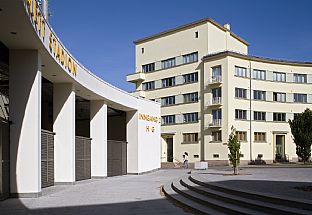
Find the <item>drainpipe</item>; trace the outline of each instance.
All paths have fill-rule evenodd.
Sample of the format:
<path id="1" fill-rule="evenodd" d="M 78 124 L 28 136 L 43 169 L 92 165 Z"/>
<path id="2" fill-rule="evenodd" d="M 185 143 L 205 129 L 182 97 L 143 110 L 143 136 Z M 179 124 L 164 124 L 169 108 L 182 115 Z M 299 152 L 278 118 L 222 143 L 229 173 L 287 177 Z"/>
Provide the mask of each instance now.
<path id="1" fill-rule="evenodd" d="M 250 93 L 249 97 L 250 95 L 249 102 L 249 121 L 250 137 L 250 161 L 252 161 L 252 126 L 251 122 L 252 124 L 251 118 L 252 120 L 252 112 L 251 107 L 252 109 L 252 105 L 251 101 L 252 102 L 251 98 L 252 94 L 252 78 L 251 76 L 252 74 L 251 61 L 249 61 L 249 75 Z"/>

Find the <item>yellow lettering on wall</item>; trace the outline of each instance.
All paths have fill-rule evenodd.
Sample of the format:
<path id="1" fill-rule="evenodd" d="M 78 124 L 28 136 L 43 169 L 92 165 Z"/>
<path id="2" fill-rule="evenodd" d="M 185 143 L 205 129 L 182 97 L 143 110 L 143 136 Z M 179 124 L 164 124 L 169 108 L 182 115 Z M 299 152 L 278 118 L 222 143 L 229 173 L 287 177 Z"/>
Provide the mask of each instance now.
<path id="1" fill-rule="evenodd" d="M 33 8 L 33 19 L 35 23 L 38 21 L 36 20 L 37 18 L 37 3 L 38 2 L 34 1 Z"/>
<path id="2" fill-rule="evenodd" d="M 40 11 L 38 11 L 38 16 L 36 24 L 37 24 L 37 29 L 39 33 L 40 36 L 41 34 L 41 21 L 42 17 Z"/>
<path id="3" fill-rule="evenodd" d="M 148 121 L 151 122 L 160 123 L 160 117 L 152 116 L 145 114 L 139 114 L 139 119 L 142 120 Z"/>
<path id="4" fill-rule="evenodd" d="M 62 48 L 61 52 L 60 61 L 63 66 L 64 64 L 64 51 Z"/>
<path id="5" fill-rule="evenodd" d="M 52 32 L 50 32 L 49 39 L 49 48 L 51 53 L 52 51 L 52 40 L 53 42 L 52 37 L 53 37 Z"/>
<path id="6" fill-rule="evenodd" d="M 67 72 L 72 73 L 75 77 L 77 73 L 77 64 L 74 59 L 69 56 L 67 52 L 62 46 L 62 44 L 58 41 L 53 32 L 54 31 L 48 31 L 49 33 L 49 41 L 48 45 L 51 55 L 55 57 L 53 58 L 60 63 L 66 70 L 67 68 Z M 38 0 L 24 0 L 26 9 L 29 15 L 29 17 L 32 22 L 34 28 L 35 28 L 36 32 L 43 42 L 45 38 L 46 23 L 37 1 Z"/>
<path id="7" fill-rule="evenodd" d="M 41 35 L 44 41 L 45 35 L 45 21 L 42 17 L 41 22 L 41 26 L 42 24 L 41 30 L 42 28 L 41 32 Z"/>
<path id="8" fill-rule="evenodd" d="M 55 38 L 53 38 L 53 53 L 55 57 L 56 53 L 57 43 L 55 42 L 57 42 Z"/>
<path id="9" fill-rule="evenodd" d="M 71 59 L 72 58 L 68 57 L 68 69 L 71 73 L 72 69 L 72 64 Z"/>
<path id="10" fill-rule="evenodd" d="M 32 14 L 33 10 L 33 1 L 31 0 L 26 0 L 27 8 L 29 13 Z"/>
<path id="11" fill-rule="evenodd" d="M 77 64 L 75 63 L 73 63 L 73 73 L 75 77 L 77 73 Z"/>

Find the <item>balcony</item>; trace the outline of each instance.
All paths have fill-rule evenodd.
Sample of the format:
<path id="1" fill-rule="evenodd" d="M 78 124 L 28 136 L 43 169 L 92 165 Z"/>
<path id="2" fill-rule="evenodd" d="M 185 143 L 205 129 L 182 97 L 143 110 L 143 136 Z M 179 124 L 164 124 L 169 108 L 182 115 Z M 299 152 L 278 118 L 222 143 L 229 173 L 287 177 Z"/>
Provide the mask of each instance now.
<path id="1" fill-rule="evenodd" d="M 218 128 L 222 127 L 222 119 L 214 119 L 213 118 L 212 123 L 209 124 L 209 127 L 212 128 Z"/>
<path id="2" fill-rule="evenodd" d="M 208 85 L 219 84 L 223 83 L 222 82 L 222 76 L 213 76 L 215 77 L 211 77 L 208 81 Z"/>
<path id="3" fill-rule="evenodd" d="M 221 106 L 222 104 L 222 97 L 213 97 L 209 103 L 208 102 L 208 106 Z"/>
<path id="4" fill-rule="evenodd" d="M 145 79 L 145 73 L 141 72 L 137 72 L 137 73 L 127 75 L 127 82 L 131 82 L 135 83 L 140 81 L 144 81 Z"/>

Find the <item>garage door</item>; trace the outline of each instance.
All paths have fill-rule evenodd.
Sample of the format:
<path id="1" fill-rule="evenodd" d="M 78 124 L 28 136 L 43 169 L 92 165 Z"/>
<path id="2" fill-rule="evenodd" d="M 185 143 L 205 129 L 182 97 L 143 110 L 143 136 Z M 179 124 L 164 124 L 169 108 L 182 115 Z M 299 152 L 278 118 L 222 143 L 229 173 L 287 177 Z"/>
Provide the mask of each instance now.
<path id="1" fill-rule="evenodd" d="M 88 179 L 92 178 L 91 177 L 91 138 L 81 137 L 76 136 L 76 140 L 75 145 L 76 143 L 75 150 L 75 155 L 76 159 L 75 163 L 76 167 L 75 166 L 76 176 L 76 181 Z"/>
<path id="2" fill-rule="evenodd" d="M 9 159 L 10 161 L 9 154 L 9 123 L 1 118 L 0 119 L 0 201 L 9 197 L 10 189 L 10 173 L 9 166 L 10 166 Z"/>
<path id="3" fill-rule="evenodd" d="M 49 131 L 43 130 L 41 132 L 41 184 L 42 188 L 52 186 L 54 185 L 54 133 Z"/>
<path id="4" fill-rule="evenodd" d="M 107 172 L 108 176 L 114 176 L 123 175 L 127 174 L 127 142 L 120 141 L 108 140 L 107 145 L 107 157 L 108 161 L 107 166 Z"/>

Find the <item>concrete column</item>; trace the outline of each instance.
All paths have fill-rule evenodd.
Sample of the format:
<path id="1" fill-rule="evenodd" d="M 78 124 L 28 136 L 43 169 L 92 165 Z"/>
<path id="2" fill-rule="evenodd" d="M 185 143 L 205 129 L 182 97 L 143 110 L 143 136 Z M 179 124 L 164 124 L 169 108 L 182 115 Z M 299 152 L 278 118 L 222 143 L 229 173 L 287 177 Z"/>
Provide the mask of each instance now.
<path id="1" fill-rule="evenodd" d="M 138 162 L 139 158 L 138 157 L 138 132 L 139 134 L 138 127 L 138 111 L 130 111 L 132 112 L 127 112 L 127 143 L 128 141 L 127 150 L 127 172 L 130 173 L 138 173 L 139 169 Z"/>
<path id="2" fill-rule="evenodd" d="M 41 61 L 39 53 L 35 50 L 10 50 L 10 74 L 9 85 L 10 113 L 10 120 L 13 122 L 10 126 L 10 186 L 11 192 L 14 196 L 27 197 L 37 197 L 41 191 L 41 88 L 42 84 L 41 69 Z"/>
<path id="3" fill-rule="evenodd" d="M 54 141 L 55 148 L 54 149 L 55 178 L 55 182 L 61 184 L 71 184 L 75 182 L 75 97 L 74 86 L 69 83 L 62 83 L 58 84 L 54 84 L 53 101 L 53 119 L 54 117 L 53 131 L 56 133 Z"/>
<path id="4" fill-rule="evenodd" d="M 90 137 L 92 138 L 91 149 L 91 176 L 94 178 L 98 178 L 107 177 L 107 105 L 102 101 L 90 101 Z"/>

